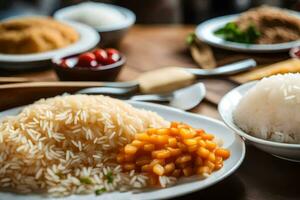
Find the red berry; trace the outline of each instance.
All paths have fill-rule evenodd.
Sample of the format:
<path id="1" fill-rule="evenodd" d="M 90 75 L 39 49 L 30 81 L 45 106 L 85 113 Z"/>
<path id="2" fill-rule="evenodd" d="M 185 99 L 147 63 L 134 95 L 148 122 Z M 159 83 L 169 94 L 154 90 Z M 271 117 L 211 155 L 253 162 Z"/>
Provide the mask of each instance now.
<path id="1" fill-rule="evenodd" d="M 97 66 L 97 63 L 96 58 L 94 54 L 90 52 L 85 53 L 81 54 L 78 58 L 77 66 L 82 67 L 93 67 Z"/>
<path id="2" fill-rule="evenodd" d="M 300 57 L 300 50 L 297 50 L 295 53 L 295 54 L 299 59 Z"/>
<path id="3" fill-rule="evenodd" d="M 110 56 L 114 54 L 120 54 L 118 50 L 111 48 L 107 48 L 106 51 L 107 55 Z"/>
<path id="4" fill-rule="evenodd" d="M 109 56 L 108 57 L 106 60 L 106 64 L 109 64 L 107 65 L 112 64 L 116 62 L 120 59 L 120 55 L 118 54 L 113 54 Z"/>
<path id="5" fill-rule="evenodd" d="M 93 53 L 95 56 L 97 61 L 102 64 L 105 64 L 106 60 L 108 56 L 105 50 L 101 49 L 97 49 L 93 51 Z"/>

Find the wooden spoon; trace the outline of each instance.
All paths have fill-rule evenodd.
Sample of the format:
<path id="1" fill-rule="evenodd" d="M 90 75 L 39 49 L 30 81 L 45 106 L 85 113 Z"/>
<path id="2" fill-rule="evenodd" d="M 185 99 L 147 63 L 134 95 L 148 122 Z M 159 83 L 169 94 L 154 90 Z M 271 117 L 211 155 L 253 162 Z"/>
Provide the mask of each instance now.
<path id="1" fill-rule="evenodd" d="M 81 89 L 91 87 L 95 87 L 106 86 L 106 83 L 102 82 L 30 82 L 28 83 L 24 83 L 6 84 L 0 85 L 0 110 L 11 108 L 17 106 L 29 104 L 41 98 L 54 97 L 52 96 L 60 95 L 64 93 L 68 93 L 72 94 Z M 132 91 L 137 90 L 137 87 L 131 87 Z"/>
<path id="2" fill-rule="evenodd" d="M 31 80 L 27 78 L 19 77 L 0 77 L 0 84 L 16 83 L 26 82 L 30 82 Z"/>

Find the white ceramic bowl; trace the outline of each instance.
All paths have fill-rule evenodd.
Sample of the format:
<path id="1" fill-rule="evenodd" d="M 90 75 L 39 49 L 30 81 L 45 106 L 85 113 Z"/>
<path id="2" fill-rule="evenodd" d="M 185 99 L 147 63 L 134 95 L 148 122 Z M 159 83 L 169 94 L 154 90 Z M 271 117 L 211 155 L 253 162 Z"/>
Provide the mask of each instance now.
<path id="1" fill-rule="evenodd" d="M 101 41 L 100 45 L 106 47 L 117 46 L 126 34 L 128 30 L 135 22 L 136 18 L 135 14 L 131 11 L 125 8 L 109 4 L 92 2 L 86 2 L 60 9 L 54 13 L 54 18 L 62 20 L 75 21 L 79 20 L 75 18 L 78 17 L 77 13 L 80 14 L 81 10 L 90 8 L 94 9 L 98 7 L 100 9 L 104 9 L 106 8 L 112 11 L 114 11 L 123 16 L 123 20 L 118 23 L 114 23 L 102 26 L 96 27 L 98 26 L 92 26 L 101 36 Z"/>
<path id="2" fill-rule="evenodd" d="M 248 134 L 239 128 L 234 122 L 233 117 L 233 113 L 242 97 L 246 94 L 248 90 L 254 86 L 258 82 L 254 81 L 255 82 L 250 82 L 242 85 L 234 89 L 225 95 L 222 99 L 218 106 L 218 109 L 221 116 L 226 125 L 236 132 L 239 135 L 246 139 L 250 143 L 258 148 L 275 156 L 292 161 L 300 162 L 300 144 L 292 144 L 275 142 L 262 139 L 252 136 Z"/>

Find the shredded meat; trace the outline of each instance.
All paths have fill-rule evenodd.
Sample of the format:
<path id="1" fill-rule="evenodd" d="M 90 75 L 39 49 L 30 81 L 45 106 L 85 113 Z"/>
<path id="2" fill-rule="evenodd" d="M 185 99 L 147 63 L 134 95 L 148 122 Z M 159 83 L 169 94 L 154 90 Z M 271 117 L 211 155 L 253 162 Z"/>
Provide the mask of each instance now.
<path id="1" fill-rule="evenodd" d="M 261 34 L 261 36 L 257 39 L 256 44 L 268 44 L 281 43 L 293 41 L 300 39 L 300 18 L 292 15 L 281 9 L 267 6 L 262 6 L 257 8 L 251 9 L 240 16 L 236 22 L 240 29 L 244 30 L 248 28 L 250 24 L 253 25 L 258 29 Z"/>

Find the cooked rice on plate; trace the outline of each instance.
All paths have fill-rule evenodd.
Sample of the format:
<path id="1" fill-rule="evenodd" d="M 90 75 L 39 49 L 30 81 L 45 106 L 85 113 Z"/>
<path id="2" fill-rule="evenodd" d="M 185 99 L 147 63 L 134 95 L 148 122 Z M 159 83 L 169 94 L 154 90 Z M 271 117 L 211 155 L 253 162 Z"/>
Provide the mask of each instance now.
<path id="1" fill-rule="evenodd" d="M 135 133 L 143 131 L 148 128 L 167 126 L 168 122 L 153 112 L 137 109 L 128 104 L 118 100 L 102 96 L 70 95 L 41 100 L 23 109 L 21 113 L 16 116 L 6 117 L 0 124 L 0 180 L 2 188 L 11 188 L 15 191 L 24 193 L 41 191 L 50 193 L 55 196 L 68 195 L 74 193 L 90 193 L 103 188 L 109 192 L 118 188 L 122 190 L 143 187 L 145 183 L 145 176 L 137 175 L 133 172 L 129 174 L 122 173 L 119 165 L 114 161 L 118 148 L 131 141 Z M 108 177 L 114 176 L 113 181 Z"/>
<path id="2" fill-rule="evenodd" d="M 74 194 L 83 194 L 94 193 L 98 195 L 104 192 L 117 191 L 125 191 L 153 186 L 165 187 L 174 184 L 178 178 L 185 176 L 207 176 L 211 173 L 222 168 L 224 162 L 230 155 L 229 151 L 220 147 L 212 134 L 207 133 L 202 129 L 195 129 L 189 125 L 176 122 L 169 122 L 153 112 L 135 108 L 123 101 L 104 96 L 72 95 L 66 95 L 47 99 L 42 99 L 26 107 L 17 115 L 5 117 L 0 121 L 0 190 L 21 193 L 37 193 L 59 197 Z"/>

